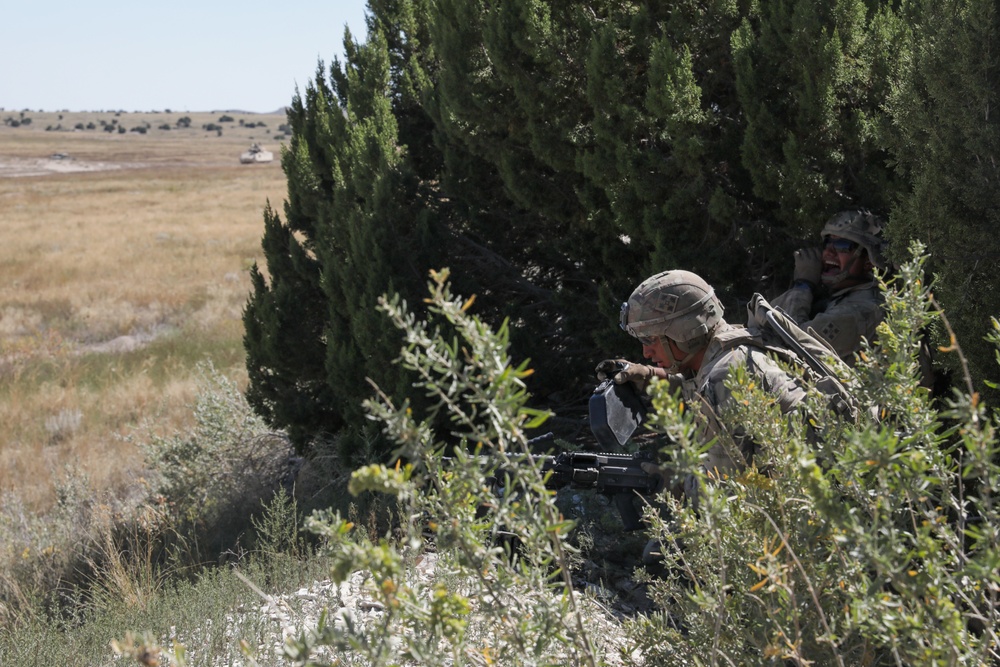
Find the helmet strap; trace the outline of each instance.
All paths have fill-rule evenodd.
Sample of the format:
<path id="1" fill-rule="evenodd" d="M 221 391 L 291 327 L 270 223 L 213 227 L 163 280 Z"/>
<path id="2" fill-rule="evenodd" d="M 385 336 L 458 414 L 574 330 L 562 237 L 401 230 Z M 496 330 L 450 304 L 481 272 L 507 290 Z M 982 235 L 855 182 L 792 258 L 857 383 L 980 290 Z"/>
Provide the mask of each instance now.
<path id="1" fill-rule="evenodd" d="M 682 372 L 684 366 L 689 362 L 700 352 L 701 348 L 696 348 L 692 351 L 687 351 L 681 348 L 680 344 L 664 336 L 661 336 L 662 346 L 671 363 L 669 367 L 665 369 L 668 374 L 673 373 L 678 373 Z M 674 356 L 671 343 L 677 346 L 677 348 L 687 354 L 682 359 L 678 359 Z"/>

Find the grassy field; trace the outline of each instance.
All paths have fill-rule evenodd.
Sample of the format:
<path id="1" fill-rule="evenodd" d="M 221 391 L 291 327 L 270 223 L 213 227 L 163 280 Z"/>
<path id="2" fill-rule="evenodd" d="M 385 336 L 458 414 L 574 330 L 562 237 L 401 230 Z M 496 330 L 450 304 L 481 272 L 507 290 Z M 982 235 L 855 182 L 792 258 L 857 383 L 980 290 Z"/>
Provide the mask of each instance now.
<path id="1" fill-rule="evenodd" d="M 57 481 L 69 470 L 87 475 L 95 488 L 120 488 L 141 473 L 141 456 L 128 436 L 141 426 L 167 433 L 188 426 L 196 364 L 208 359 L 227 376 L 241 380 L 244 374 L 240 315 L 249 290 L 248 269 L 259 257 L 263 207 L 268 200 L 280 210 L 287 189 L 279 161 L 284 115 L 229 112 L 92 113 L 0 111 L 0 254 L 0 495 L 13 492 L 33 510 L 43 511 L 53 504 Z M 241 165 L 238 156 L 254 141 L 275 153 L 274 163 Z M 102 130 L 106 125 L 126 127 L 126 132 Z M 71 130 L 79 124 L 96 129 Z"/>

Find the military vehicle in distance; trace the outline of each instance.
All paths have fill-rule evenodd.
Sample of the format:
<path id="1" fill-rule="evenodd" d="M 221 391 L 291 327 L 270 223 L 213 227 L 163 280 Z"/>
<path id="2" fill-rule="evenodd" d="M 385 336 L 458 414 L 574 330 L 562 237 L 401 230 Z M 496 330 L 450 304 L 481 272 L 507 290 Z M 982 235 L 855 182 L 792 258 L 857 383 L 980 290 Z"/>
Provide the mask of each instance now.
<path id="1" fill-rule="evenodd" d="M 240 158 L 240 162 L 244 164 L 259 163 L 269 162 L 273 161 L 273 152 L 265 150 L 258 144 L 255 141 L 251 146 L 249 150 L 241 154 Z"/>

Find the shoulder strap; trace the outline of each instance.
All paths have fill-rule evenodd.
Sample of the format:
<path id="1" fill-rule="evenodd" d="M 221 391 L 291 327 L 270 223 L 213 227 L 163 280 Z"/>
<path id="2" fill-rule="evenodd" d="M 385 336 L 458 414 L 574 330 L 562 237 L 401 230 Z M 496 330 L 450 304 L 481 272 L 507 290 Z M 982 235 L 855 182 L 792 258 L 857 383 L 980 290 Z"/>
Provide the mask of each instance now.
<path id="1" fill-rule="evenodd" d="M 776 355 L 791 363 L 799 365 L 805 365 L 804 360 L 780 341 L 777 336 L 771 335 L 768 328 L 758 326 L 752 319 L 747 327 L 735 326 L 726 331 L 717 334 L 712 341 L 717 341 L 721 350 L 726 350 L 743 345 L 748 345 Z"/>
<path id="2" fill-rule="evenodd" d="M 801 329 L 796 323 L 779 310 L 775 309 L 759 294 L 755 294 L 748 304 L 749 320 L 758 327 L 774 334 L 807 366 L 818 376 L 817 387 L 833 398 L 832 405 L 837 413 L 856 420 L 858 415 L 858 402 L 845 385 L 845 380 L 850 374 L 849 369 L 826 342 Z"/>

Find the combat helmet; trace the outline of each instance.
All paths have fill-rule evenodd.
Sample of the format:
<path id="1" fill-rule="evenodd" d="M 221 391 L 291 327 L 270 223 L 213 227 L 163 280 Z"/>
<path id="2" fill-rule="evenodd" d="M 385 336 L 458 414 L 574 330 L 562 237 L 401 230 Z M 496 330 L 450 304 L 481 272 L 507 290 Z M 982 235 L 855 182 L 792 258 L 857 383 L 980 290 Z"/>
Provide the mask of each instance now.
<path id="1" fill-rule="evenodd" d="M 674 341 L 681 351 L 691 354 L 705 347 L 723 319 L 724 308 L 711 287 L 699 276 L 691 272 L 680 270 L 673 270 L 659 273 L 643 281 L 622 306 L 620 318 L 620 327 L 639 340 L 662 336 Z"/>
<path id="2" fill-rule="evenodd" d="M 882 220 L 866 209 L 852 209 L 839 212 L 830 218 L 823 227 L 821 234 L 824 240 L 829 236 L 837 236 L 854 242 L 867 251 L 868 258 L 877 269 L 884 270 L 887 264 L 884 254 L 884 242 L 882 238 L 884 227 Z"/>

